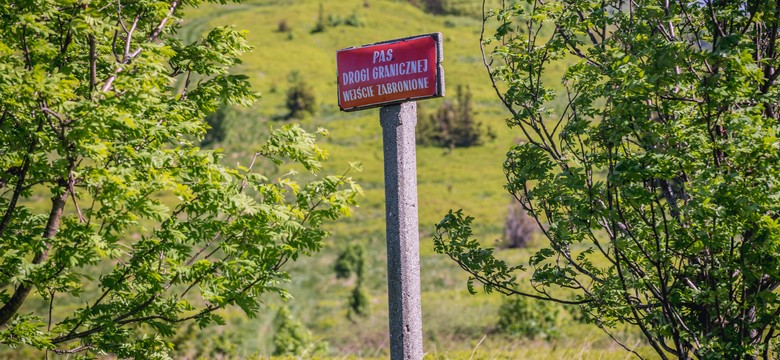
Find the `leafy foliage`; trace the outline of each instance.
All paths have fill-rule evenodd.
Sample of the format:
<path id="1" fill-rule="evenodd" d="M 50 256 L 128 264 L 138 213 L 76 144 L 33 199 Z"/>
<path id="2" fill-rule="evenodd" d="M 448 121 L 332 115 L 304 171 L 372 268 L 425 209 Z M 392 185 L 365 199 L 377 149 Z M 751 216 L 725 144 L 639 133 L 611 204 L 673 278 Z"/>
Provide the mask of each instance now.
<path id="1" fill-rule="evenodd" d="M 457 262 L 462 268 L 471 274 L 467 284 L 470 293 L 477 293 L 473 286 L 475 279 L 483 284 L 483 289 L 487 294 L 495 290 L 506 295 L 518 293 L 514 288 L 516 279 L 514 272 L 526 270 L 523 265 L 509 266 L 503 261 L 496 259 L 493 254 L 495 250 L 488 248 L 482 248 L 479 242 L 472 238 L 473 234 L 471 228 L 474 218 L 463 214 L 462 209 L 455 212 L 450 211 L 436 227 L 434 238 L 434 252 L 447 255 Z"/>
<path id="2" fill-rule="evenodd" d="M 350 311 L 347 317 L 354 320 L 353 315 L 360 317 L 367 317 L 370 313 L 370 299 L 369 295 L 364 286 L 362 286 L 362 282 L 359 282 L 353 289 L 350 295 L 348 304 L 350 308 Z"/>
<path id="3" fill-rule="evenodd" d="M 246 167 L 229 168 L 220 164 L 223 154 L 196 148 L 208 128 L 202 119 L 223 104 L 250 105 L 256 98 L 244 76 L 228 74 L 228 69 L 239 63 L 238 56 L 250 49 L 241 31 L 219 26 L 189 45 L 174 37 L 183 5 L 197 5 L 200 1 L 73 1 L 27 0 L 0 4 L 0 253 L 0 342 L 10 346 L 29 346 L 58 353 L 110 353 L 119 358 L 167 358 L 171 348 L 170 339 L 182 323 L 192 322 L 201 327 L 224 322 L 216 311 L 236 306 L 252 317 L 260 308 L 261 295 L 270 294 L 287 297 L 283 284 L 289 277 L 283 268 L 286 262 L 320 251 L 326 232 L 319 227 L 325 222 L 349 215 L 359 189 L 347 176 L 317 176 L 311 181 L 299 184 L 293 172 L 274 178 L 265 177 L 254 165 L 287 164 L 317 175 L 327 154 L 315 144 L 315 136 L 292 124 L 274 131 Z M 73 310 L 63 317 L 54 315 L 62 305 Z M 173 89 L 175 76 L 184 79 L 184 87 Z M 194 84 L 189 80 L 194 77 L 205 79 Z M 47 306 L 32 305 L 42 299 Z"/>
<path id="4" fill-rule="evenodd" d="M 273 355 L 287 355 L 300 356 L 306 354 L 310 355 L 327 352 L 328 344 L 325 342 L 315 342 L 310 332 L 298 321 L 294 319 L 290 313 L 289 309 L 285 306 L 280 308 L 274 320 L 274 329 L 273 344 L 274 346 Z"/>
<path id="5" fill-rule="evenodd" d="M 339 256 L 334 267 L 337 277 L 343 279 L 348 278 L 353 274 L 359 279 L 363 277 L 365 264 L 365 256 L 364 258 L 365 248 L 359 244 L 352 244 L 345 249 Z"/>
<path id="6" fill-rule="evenodd" d="M 213 331 L 201 332 L 196 323 L 188 323 L 179 329 L 171 342 L 173 346 L 172 357 L 176 359 L 213 359 L 228 358 L 243 346 L 242 340 L 239 335 L 240 329 L 236 329 L 235 326 L 227 325 L 223 326 L 217 331 Z"/>
<path id="7" fill-rule="evenodd" d="M 776 3 L 726 1 L 656 2 L 589 1 L 550 2 L 529 0 L 486 14 L 485 26 L 496 26 L 495 33 L 483 39 L 489 72 L 501 101 L 511 114 L 507 124 L 521 131 L 528 142 L 511 147 L 504 164 L 507 188 L 530 215 L 549 224 L 543 231 L 550 244 L 530 257 L 532 294 L 515 291 L 515 270 L 470 238 L 470 218 L 451 212 L 437 228 L 437 250 L 452 257 L 488 289 L 579 305 L 588 319 L 609 333 L 621 323 L 637 326 L 660 358 L 739 359 L 768 358 L 778 352 L 774 339 L 780 322 L 779 274 L 780 208 L 780 111 L 777 82 L 780 9 Z M 562 74 L 563 93 L 554 91 L 559 86 L 540 75 L 573 58 Z"/>
<path id="8" fill-rule="evenodd" d="M 560 309 L 556 304 L 551 303 L 518 296 L 513 296 L 506 298 L 498 310 L 499 320 L 496 327 L 498 331 L 505 334 L 525 337 L 531 339 L 539 338 L 544 339 L 556 338 L 559 334 L 558 328 L 560 324 L 558 316 Z"/>

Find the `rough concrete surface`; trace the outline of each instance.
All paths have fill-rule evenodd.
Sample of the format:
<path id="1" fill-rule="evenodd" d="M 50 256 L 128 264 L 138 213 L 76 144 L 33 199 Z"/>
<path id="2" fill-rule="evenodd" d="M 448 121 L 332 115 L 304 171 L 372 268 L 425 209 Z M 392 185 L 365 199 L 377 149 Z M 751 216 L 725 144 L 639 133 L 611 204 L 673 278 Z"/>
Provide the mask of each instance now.
<path id="1" fill-rule="evenodd" d="M 380 108 L 380 121 L 383 132 L 386 205 L 386 225 L 387 241 L 390 343 L 392 360 L 419 360 L 423 358 L 420 283 L 420 271 L 417 196 L 415 132 L 417 118 L 415 101 Z"/>

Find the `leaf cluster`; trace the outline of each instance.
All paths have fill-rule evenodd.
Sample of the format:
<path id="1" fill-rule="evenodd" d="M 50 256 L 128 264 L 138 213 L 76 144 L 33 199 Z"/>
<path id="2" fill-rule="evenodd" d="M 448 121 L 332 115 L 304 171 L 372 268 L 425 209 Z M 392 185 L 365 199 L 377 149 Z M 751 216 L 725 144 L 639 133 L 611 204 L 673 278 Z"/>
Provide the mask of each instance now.
<path id="1" fill-rule="evenodd" d="M 224 167 L 224 153 L 197 148 L 208 127 L 203 119 L 224 104 L 249 105 L 257 98 L 245 76 L 230 74 L 228 70 L 240 62 L 239 56 L 250 49 L 242 32 L 228 27 L 216 28 L 189 45 L 175 37 L 183 7 L 199 5 L 200 1 L 79 1 L 29 0 L 0 3 L 0 344 L 28 346 L 57 353 L 112 354 L 121 358 L 167 358 L 172 346 L 170 340 L 181 324 L 190 321 L 201 327 L 224 323 L 217 311 L 236 306 L 252 317 L 259 312 L 264 294 L 286 297 L 284 263 L 320 251 L 326 234 L 321 224 L 349 215 L 360 188 L 347 177 L 319 175 L 326 152 L 315 144 L 316 136 L 292 124 L 273 131 L 246 166 Z M 294 172 L 272 178 L 263 175 L 276 170 L 260 167 L 261 162 L 306 169 L 313 180 L 300 182 Z M 40 299 L 48 306 L 38 308 L 30 303 Z"/>
<path id="2" fill-rule="evenodd" d="M 780 188 L 779 93 L 776 83 L 780 56 L 777 51 L 780 11 L 775 3 L 727 1 L 662 2 L 581 0 L 552 2 L 530 0 L 485 13 L 485 27 L 496 30 L 482 37 L 486 66 L 497 94 L 510 115 L 506 123 L 521 132 L 526 141 L 509 149 L 504 166 L 508 190 L 538 223 L 549 243 L 530 258 L 531 284 L 539 298 L 579 303 L 586 316 L 608 333 L 618 324 L 631 324 L 641 331 L 660 358 L 741 359 L 768 358 L 773 355 L 780 311 L 777 239 Z M 451 256 L 487 288 L 507 287 L 508 273 L 491 251 L 467 240 L 469 222 L 451 212 L 440 225 L 440 236 L 449 240 L 437 245 L 438 251 Z M 559 78 L 550 75 L 564 65 Z"/>

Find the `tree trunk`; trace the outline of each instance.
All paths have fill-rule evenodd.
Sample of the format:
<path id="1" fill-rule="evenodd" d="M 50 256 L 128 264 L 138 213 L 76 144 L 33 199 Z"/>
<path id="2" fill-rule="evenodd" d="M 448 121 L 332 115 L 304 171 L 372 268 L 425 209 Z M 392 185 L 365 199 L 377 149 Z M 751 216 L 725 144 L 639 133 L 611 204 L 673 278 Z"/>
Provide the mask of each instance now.
<path id="1" fill-rule="evenodd" d="M 5 325 L 17 312 L 34 286 L 31 282 L 25 281 L 18 286 L 10 300 L 0 309 L 0 326 Z M 52 207 L 43 236 L 44 239 L 50 239 L 55 236 L 59 228 L 60 222 L 68 196 L 68 191 L 63 191 L 62 195 L 52 197 Z M 45 250 L 35 256 L 32 263 L 37 265 L 42 263 L 47 260 L 51 244 L 47 243 Z"/>

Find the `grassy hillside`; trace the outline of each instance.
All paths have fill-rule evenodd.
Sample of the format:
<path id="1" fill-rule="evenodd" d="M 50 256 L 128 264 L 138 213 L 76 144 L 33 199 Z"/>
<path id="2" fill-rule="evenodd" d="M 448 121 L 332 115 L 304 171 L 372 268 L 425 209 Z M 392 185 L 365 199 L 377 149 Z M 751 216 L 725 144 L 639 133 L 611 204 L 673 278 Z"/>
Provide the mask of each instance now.
<path id="1" fill-rule="evenodd" d="M 298 121 L 308 129 L 327 128 L 330 132 L 323 145 L 330 154 L 329 172 L 343 172 L 353 160 L 363 163 L 364 171 L 354 175 L 366 191 L 355 217 L 330 227 L 332 234 L 329 246 L 322 255 L 294 264 L 291 308 L 317 338 L 327 341 L 333 356 L 385 357 L 388 351 L 387 319 L 383 168 L 381 130 L 376 109 L 352 113 L 340 113 L 337 104 L 335 53 L 338 49 L 422 33 L 442 32 L 444 36 L 444 66 L 449 94 L 459 85 L 468 85 L 473 95 L 478 120 L 493 129 L 498 137 L 482 146 L 451 150 L 429 147 L 417 147 L 418 181 L 425 347 L 431 359 L 468 358 L 476 348 L 476 358 L 536 359 L 573 358 L 626 358 L 626 353 L 593 327 L 575 322 L 564 312 L 561 339 L 551 342 L 505 338 L 493 332 L 502 298 L 497 295 L 468 295 L 465 286 L 466 277 L 454 263 L 432 252 L 431 234 L 433 227 L 449 209 L 461 209 L 477 218 L 476 234 L 488 244 L 501 238 L 509 197 L 502 187 L 505 179 L 501 169 L 506 149 L 522 137 L 519 132 L 508 129 L 504 123 L 505 113 L 495 97 L 482 64 L 478 44 L 480 25 L 479 17 L 467 14 L 458 16 L 432 16 L 405 1 L 375 0 L 324 1 L 318 0 L 258 0 L 218 7 L 209 6 L 191 10 L 181 35 L 191 41 L 211 27 L 225 25 L 248 30 L 248 38 L 255 48 L 235 71 L 250 76 L 255 89 L 264 95 L 254 109 L 231 111 L 227 138 L 220 144 L 230 156 L 230 161 L 245 163 L 267 129 L 287 122 L 284 101 L 290 73 L 297 71 L 313 89 L 318 101 L 318 114 Z M 364 243 L 369 255 L 367 281 L 372 303 L 370 317 L 353 322 L 347 319 L 347 300 L 354 281 L 337 280 L 333 268 L 337 253 L 351 243 Z M 273 312 L 277 302 L 270 298 L 271 310 L 261 318 L 246 320 L 239 314 L 229 314 L 230 326 L 216 331 L 240 342 L 234 350 L 242 356 L 270 354 Z M 361 25 L 328 27 L 322 32 L 312 33 L 321 14 L 324 20 L 351 17 Z M 501 256 L 525 263 L 531 250 L 506 250 Z M 420 113 L 433 113 L 443 99 L 420 101 Z M 628 334 L 631 346 L 638 342 L 636 335 Z M 280 23 L 292 30 L 280 33 Z M 464 10 L 477 11 L 476 7 L 463 5 Z M 553 70 L 550 75 L 559 77 L 561 73 Z"/>

